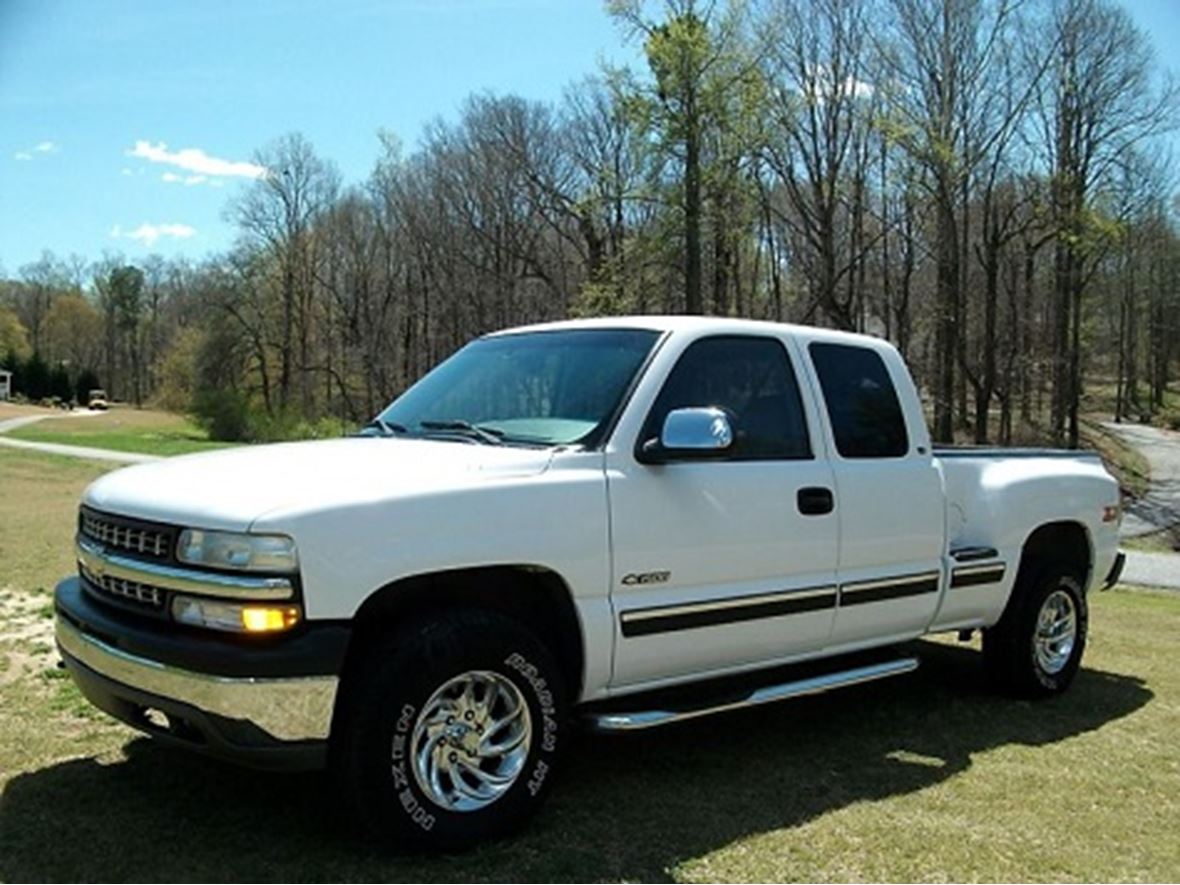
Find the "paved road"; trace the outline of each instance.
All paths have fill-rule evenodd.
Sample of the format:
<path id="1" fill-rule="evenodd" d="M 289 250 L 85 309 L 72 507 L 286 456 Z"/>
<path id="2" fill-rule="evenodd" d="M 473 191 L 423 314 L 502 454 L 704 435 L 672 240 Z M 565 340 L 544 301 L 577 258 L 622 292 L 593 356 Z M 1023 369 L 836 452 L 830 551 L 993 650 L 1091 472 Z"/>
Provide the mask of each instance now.
<path id="1" fill-rule="evenodd" d="M 0 445 L 61 455 L 86 459 L 129 464 L 158 460 L 159 456 L 53 443 L 27 441 L 9 438 L 2 435 L 10 431 L 44 419 L 50 420 L 59 416 L 49 415 L 27 415 L 0 421 Z M 67 412 L 60 417 L 71 417 Z"/>
<path id="2" fill-rule="evenodd" d="M 1127 561 L 1120 582 L 1126 584 L 1141 586 L 1158 587 L 1180 590 L 1180 555 L 1173 553 L 1154 553 L 1139 551 L 1127 551 Z"/>
<path id="3" fill-rule="evenodd" d="M 1180 523 L 1180 434 L 1145 425 L 1122 423 L 1104 422 L 1104 427 L 1143 454 L 1150 464 L 1151 480 L 1148 493 L 1128 508 L 1124 516 L 1121 533 L 1125 537 L 1133 537 L 1151 533 Z"/>
<path id="4" fill-rule="evenodd" d="M 1180 524 L 1180 434 L 1145 425 L 1105 422 L 1105 427 L 1144 455 L 1151 468 L 1151 480 L 1147 495 L 1128 507 L 1120 530 L 1123 537 L 1136 537 Z M 1180 554 L 1128 551 L 1123 583 L 1180 589 Z"/>

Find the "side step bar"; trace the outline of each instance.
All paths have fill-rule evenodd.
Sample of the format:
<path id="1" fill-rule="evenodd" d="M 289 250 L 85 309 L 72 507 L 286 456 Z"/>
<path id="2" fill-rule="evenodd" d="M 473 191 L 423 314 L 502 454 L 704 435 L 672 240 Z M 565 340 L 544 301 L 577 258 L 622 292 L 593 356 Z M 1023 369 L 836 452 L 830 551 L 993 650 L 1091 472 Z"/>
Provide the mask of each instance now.
<path id="1" fill-rule="evenodd" d="M 587 714 L 585 719 L 593 730 L 603 732 L 625 732 L 645 729 L 723 712 L 810 695 L 823 693 L 833 689 L 869 682 L 914 671 L 920 664 L 914 656 L 889 661 L 757 688 L 742 696 L 716 703 L 678 709 L 659 709 L 624 711 L 604 711 Z"/>

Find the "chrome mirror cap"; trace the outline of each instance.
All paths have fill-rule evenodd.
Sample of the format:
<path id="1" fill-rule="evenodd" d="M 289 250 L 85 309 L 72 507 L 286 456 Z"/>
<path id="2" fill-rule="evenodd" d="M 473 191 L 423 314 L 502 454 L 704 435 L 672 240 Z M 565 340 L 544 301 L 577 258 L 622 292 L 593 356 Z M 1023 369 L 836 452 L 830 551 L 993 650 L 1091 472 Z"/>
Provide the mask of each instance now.
<path id="1" fill-rule="evenodd" d="M 660 437 L 647 440 L 636 452 L 637 461 L 647 464 L 660 464 L 675 460 L 687 460 L 702 459 L 724 455 L 732 447 L 734 436 L 727 412 L 715 407 L 675 409 L 667 414 Z"/>
<path id="2" fill-rule="evenodd" d="M 672 410 L 666 417 L 660 439 L 661 447 L 674 452 L 689 452 L 714 453 L 726 451 L 733 443 L 733 431 L 726 413 L 719 408 L 708 407 L 704 408 L 687 408 Z"/>

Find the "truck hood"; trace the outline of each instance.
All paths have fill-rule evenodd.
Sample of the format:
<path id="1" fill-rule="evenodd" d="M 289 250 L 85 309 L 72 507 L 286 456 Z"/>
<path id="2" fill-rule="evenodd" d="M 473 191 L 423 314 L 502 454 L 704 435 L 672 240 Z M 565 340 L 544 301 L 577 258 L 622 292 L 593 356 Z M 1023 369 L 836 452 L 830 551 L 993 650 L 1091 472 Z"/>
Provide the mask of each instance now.
<path id="1" fill-rule="evenodd" d="M 508 478 L 532 476 L 544 471 L 552 458 L 552 451 L 445 441 L 372 437 L 252 446 L 172 458 L 121 469 L 99 479 L 86 490 L 82 502 L 103 511 L 160 522 L 242 532 L 261 516 L 278 508 L 294 513 L 425 494 Z"/>

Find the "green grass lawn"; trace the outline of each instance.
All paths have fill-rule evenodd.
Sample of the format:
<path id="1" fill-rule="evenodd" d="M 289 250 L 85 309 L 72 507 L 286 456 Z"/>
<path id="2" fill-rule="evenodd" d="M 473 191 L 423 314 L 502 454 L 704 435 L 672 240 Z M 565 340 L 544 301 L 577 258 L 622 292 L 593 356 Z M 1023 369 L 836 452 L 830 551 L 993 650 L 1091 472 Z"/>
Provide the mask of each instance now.
<path id="1" fill-rule="evenodd" d="M 516 838 L 458 856 L 432 857 L 376 848 L 358 841 L 338 817 L 322 776 L 256 773 L 159 746 L 88 708 L 52 663 L 46 588 L 69 569 L 76 496 L 101 467 L 0 449 L 0 858 L 0 880 L 444 880 L 467 881 L 1029 880 L 1038 881 L 1174 880 L 1180 877 L 1180 595 L 1120 589 L 1093 597 L 1091 640 L 1083 670 L 1068 695 L 1035 704 L 993 696 L 983 684 L 977 646 L 943 642 L 917 643 L 923 666 L 911 675 L 843 692 L 700 720 L 629 737 L 584 737 L 575 742 L 542 816 Z"/>
<path id="2" fill-rule="evenodd" d="M 224 447 L 230 444 L 210 441 L 206 433 L 184 416 L 163 412 L 119 407 L 107 412 L 79 417 L 53 417 L 12 431 L 7 435 L 17 439 L 110 449 L 114 450 L 166 456 L 190 453 Z"/>

